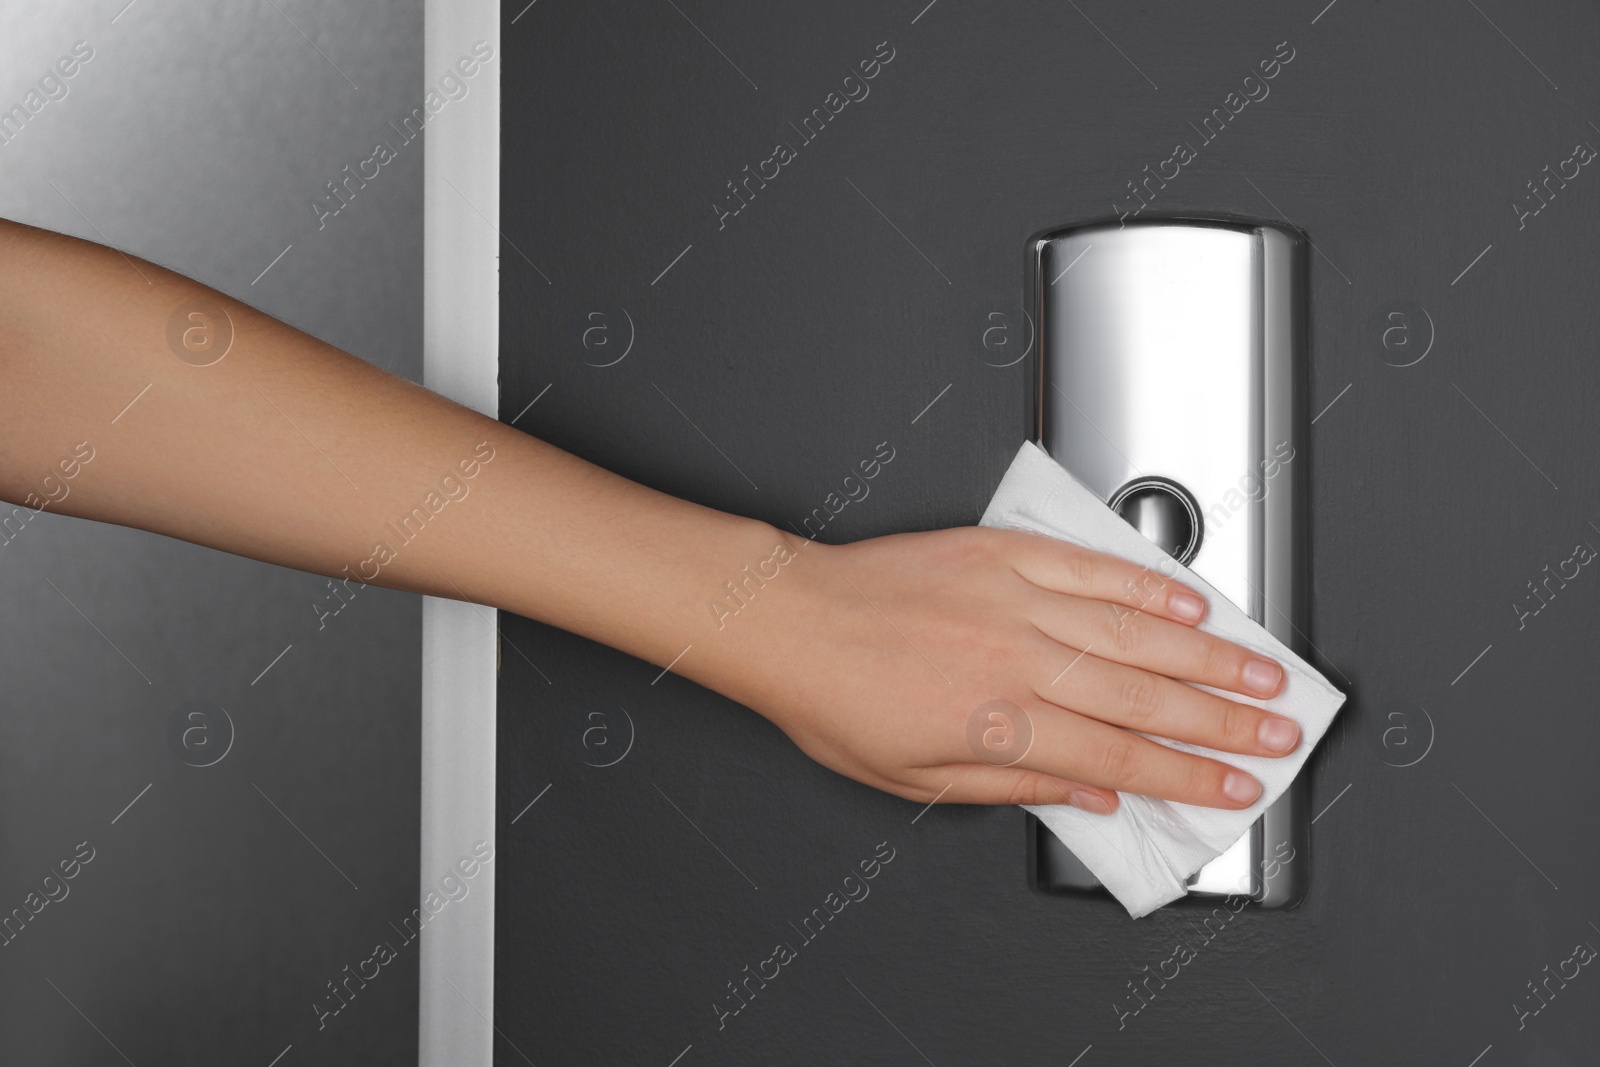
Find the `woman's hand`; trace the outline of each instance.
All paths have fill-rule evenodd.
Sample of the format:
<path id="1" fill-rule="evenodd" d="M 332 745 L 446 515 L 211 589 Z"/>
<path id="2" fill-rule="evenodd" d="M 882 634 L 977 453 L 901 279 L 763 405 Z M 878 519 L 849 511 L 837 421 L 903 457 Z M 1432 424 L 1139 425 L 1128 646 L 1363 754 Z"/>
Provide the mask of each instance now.
<path id="1" fill-rule="evenodd" d="M 723 640 L 693 675 L 764 714 L 816 761 L 867 784 L 916 801 L 1016 804 L 1072 803 L 1087 812 L 1110 813 L 1120 790 L 1228 810 L 1248 807 L 1260 793 L 1256 779 L 1221 762 L 1169 749 L 1131 731 L 1137 730 L 1228 752 L 1281 757 L 1297 748 L 1300 730 L 1292 720 L 1185 685 L 1186 680 L 1263 699 L 1278 693 L 1285 677 L 1279 664 L 1195 628 L 1206 606 L 1194 591 L 1140 566 L 1037 534 L 975 527 L 885 537 L 833 547 L 775 532 L 793 554 L 773 578 L 743 587 L 750 600 L 736 615 L 720 619 Z"/>

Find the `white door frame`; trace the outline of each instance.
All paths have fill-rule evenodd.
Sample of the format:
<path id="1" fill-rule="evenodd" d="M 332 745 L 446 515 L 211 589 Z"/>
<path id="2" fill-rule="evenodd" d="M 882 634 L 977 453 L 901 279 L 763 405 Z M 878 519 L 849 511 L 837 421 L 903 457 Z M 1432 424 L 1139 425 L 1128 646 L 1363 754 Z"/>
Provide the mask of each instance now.
<path id="1" fill-rule="evenodd" d="M 498 418 L 499 177 L 500 121 L 500 12 L 497 0 L 425 0 L 425 86 L 418 93 L 419 102 L 481 40 L 493 49 L 492 57 L 469 79 L 470 91 L 429 119 L 424 135 L 424 385 L 491 418 Z M 480 841 L 495 844 L 497 612 L 485 607 L 426 596 L 423 603 L 420 900 Z M 469 893 L 430 920 L 420 941 L 419 1058 L 420 1067 L 491 1067 L 493 1056 L 494 861 L 471 877 Z"/>

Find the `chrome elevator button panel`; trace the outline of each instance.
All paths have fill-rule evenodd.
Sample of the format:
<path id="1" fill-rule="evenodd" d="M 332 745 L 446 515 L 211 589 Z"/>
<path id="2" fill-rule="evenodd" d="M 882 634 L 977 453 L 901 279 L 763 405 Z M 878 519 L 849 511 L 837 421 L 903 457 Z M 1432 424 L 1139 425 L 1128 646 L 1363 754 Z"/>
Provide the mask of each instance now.
<path id="1" fill-rule="evenodd" d="M 1036 439 L 1045 450 L 1131 524 L 1301 655 L 1306 655 L 1306 495 L 1305 447 L 1307 241 L 1291 228 L 1246 219 L 1146 216 L 1060 228 L 1033 236 L 1028 246 L 1028 283 L 1037 339 L 1032 405 Z M 1240 893 L 1270 907 L 1291 905 L 1303 895 L 1309 868 L 1309 779 L 1302 773 L 1241 840 L 1191 878 L 1191 894 L 1210 897 Z M 1095 877 L 1035 819 L 1030 829 L 1035 885 L 1047 893 L 1097 890 Z"/>

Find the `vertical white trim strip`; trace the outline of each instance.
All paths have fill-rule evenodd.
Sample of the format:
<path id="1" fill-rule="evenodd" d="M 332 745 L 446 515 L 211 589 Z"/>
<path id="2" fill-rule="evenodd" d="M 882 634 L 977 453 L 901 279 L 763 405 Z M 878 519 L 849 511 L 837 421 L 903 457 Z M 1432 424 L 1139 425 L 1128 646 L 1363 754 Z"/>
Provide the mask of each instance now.
<path id="1" fill-rule="evenodd" d="M 498 417 L 498 250 L 500 98 L 500 14 L 497 0 L 425 0 L 425 74 L 430 87 L 481 40 L 493 47 L 493 57 L 471 80 L 471 92 L 428 123 L 424 137 L 424 385 L 490 417 Z M 423 617 L 420 893 L 424 895 L 480 840 L 495 844 L 496 613 L 451 600 L 424 598 Z M 498 863 L 490 862 L 472 880 L 470 894 L 441 913 L 420 938 L 419 1063 L 423 1067 L 491 1067 L 493 1058 L 493 967 L 494 873 Z"/>

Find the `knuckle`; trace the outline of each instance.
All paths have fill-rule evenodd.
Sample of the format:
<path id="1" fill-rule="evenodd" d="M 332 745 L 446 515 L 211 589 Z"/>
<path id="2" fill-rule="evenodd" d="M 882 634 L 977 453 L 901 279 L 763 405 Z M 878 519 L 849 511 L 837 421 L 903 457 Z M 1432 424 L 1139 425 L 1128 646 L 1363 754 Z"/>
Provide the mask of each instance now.
<path id="1" fill-rule="evenodd" d="M 1135 575 L 1129 577 L 1124 584 L 1130 598 L 1142 606 L 1148 605 L 1157 601 L 1166 584 L 1161 577 L 1148 568 L 1144 568 Z"/>
<path id="2" fill-rule="evenodd" d="M 1067 557 L 1067 567 L 1070 578 L 1078 589 L 1085 590 L 1093 588 L 1098 569 L 1097 565 L 1088 553 L 1081 551 L 1070 551 Z"/>
<path id="3" fill-rule="evenodd" d="M 1205 679 L 1230 679 L 1238 675 L 1237 657 L 1231 647 L 1222 641 L 1209 637 L 1202 642 L 1200 653 L 1200 671 Z"/>
<path id="4" fill-rule="evenodd" d="M 1123 681 L 1121 688 L 1121 706 L 1130 723 L 1136 726 L 1148 723 L 1160 709 L 1161 703 L 1160 690 L 1153 677 L 1140 672 Z"/>
<path id="5" fill-rule="evenodd" d="M 1222 735 L 1231 748 L 1238 750 L 1252 750 L 1255 746 L 1257 726 L 1260 718 L 1259 711 L 1231 701 L 1226 701 L 1223 706 L 1221 720 Z"/>
<path id="6" fill-rule="evenodd" d="M 1116 649 L 1125 656 L 1134 656 L 1143 648 L 1146 640 L 1147 623 L 1136 610 L 1113 607 L 1113 617 L 1111 638 Z"/>
<path id="7" fill-rule="evenodd" d="M 1181 780 L 1181 792 L 1186 802 L 1207 802 L 1214 797 L 1221 796 L 1221 769 L 1212 762 L 1195 757 L 1190 757 L 1183 762 L 1184 769 L 1179 776 Z"/>
<path id="8" fill-rule="evenodd" d="M 948 784 L 936 785 L 918 775 L 904 777 L 882 778 L 877 775 L 863 775 L 860 780 L 873 787 L 914 802 L 928 805 L 959 802 L 951 795 L 957 793 L 960 789 L 950 789 Z"/>
<path id="9" fill-rule="evenodd" d="M 1015 777 L 1006 789 L 1006 803 L 1010 805 L 1035 805 L 1053 803 L 1060 803 L 1059 799 L 1053 800 L 1044 796 L 1040 780 L 1033 775 L 1023 774 Z"/>
<path id="10" fill-rule="evenodd" d="M 1102 750 L 1099 756 L 1099 769 L 1104 782 L 1113 785 L 1129 781 L 1137 766 L 1136 745 L 1130 737 L 1109 742 Z"/>
<path id="11" fill-rule="evenodd" d="M 959 561 L 975 561 L 989 559 L 1000 550 L 998 539 L 984 535 L 990 532 L 987 528 L 969 527 L 961 528 L 948 541 L 948 546 L 953 556 Z"/>
<path id="12" fill-rule="evenodd" d="M 1005 549 L 1005 538 L 993 536 L 1001 531 L 983 527 L 954 527 L 944 530 L 930 531 L 927 542 L 936 566 L 963 567 L 988 561 L 1000 555 Z"/>

